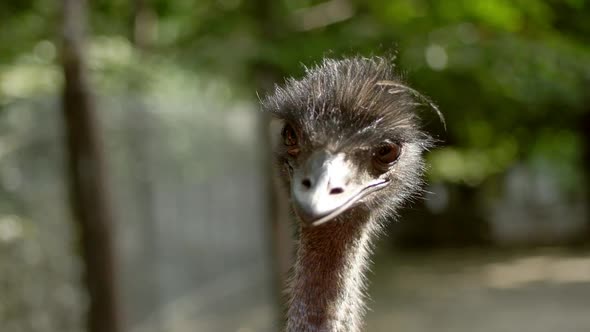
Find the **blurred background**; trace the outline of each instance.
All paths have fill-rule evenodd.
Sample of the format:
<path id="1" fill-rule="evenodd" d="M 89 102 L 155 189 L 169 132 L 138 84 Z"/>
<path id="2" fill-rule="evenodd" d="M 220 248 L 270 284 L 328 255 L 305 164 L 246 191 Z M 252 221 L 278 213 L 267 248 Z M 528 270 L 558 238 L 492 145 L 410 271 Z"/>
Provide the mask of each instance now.
<path id="1" fill-rule="evenodd" d="M 440 140 L 439 147 L 428 153 L 427 196 L 407 208 L 378 242 L 372 270 L 366 331 L 501 331 L 570 332 L 590 330 L 590 87 L 590 2 L 582 0 L 321 0 L 92 0 L 84 8 L 83 1 L 23 0 L 0 2 L 0 328 L 3 332 L 40 331 L 131 331 L 277 331 L 281 323 L 282 283 L 292 259 L 293 228 L 284 199 L 272 181 L 267 119 L 259 110 L 258 98 L 287 76 L 301 76 L 304 65 L 312 65 L 322 58 L 359 54 L 393 56 L 402 77 L 437 103 L 447 119 L 447 131 L 425 111 L 424 126 Z M 87 313 L 100 317 L 101 312 L 117 323 L 87 322 Z"/>

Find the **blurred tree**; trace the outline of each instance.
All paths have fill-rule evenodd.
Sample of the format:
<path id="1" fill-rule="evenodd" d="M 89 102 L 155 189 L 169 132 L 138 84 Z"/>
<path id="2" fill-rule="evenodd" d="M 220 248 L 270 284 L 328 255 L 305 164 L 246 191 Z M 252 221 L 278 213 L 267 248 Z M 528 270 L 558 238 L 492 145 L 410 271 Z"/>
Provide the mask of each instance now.
<path id="1" fill-rule="evenodd" d="M 273 264 L 273 273 L 275 304 L 276 321 L 282 324 L 283 313 L 286 309 L 283 299 L 283 289 L 287 282 L 288 273 L 293 261 L 293 255 L 294 243 L 291 239 L 291 218 L 289 206 L 286 196 L 279 186 L 283 184 L 277 182 L 278 177 L 272 176 L 264 176 L 267 195 L 264 200 L 268 202 L 267 225 L 268 223 L 271 260 Z M 282 30 L 279 25 L 274 14 L 280 4 L 271 0 L 256 0 L 248 3 L 246 9 L 252 21 L 253 32 L 260 43 L 273 43 Z M 248 65 L 250 70 L 247 75 L 251 77 L 255 83 L 255 93 L 265 95 L 273 89 L 275 84 L 284 74 L 279 66 L 256 59 L 252 59 Z M 271 139 L 269 130 L 270 118 L 269 114 L 259 112 L 258 119 L 258 130 L 261 144 L 260 148 L 264 153 L 261 159 L 261 166 L 265 174 L 274 174 L 275 170 L 272 164 L 271 151 Z"/>
<path id="2" fill-rule="evenodd" d="M 156 190 L 154 180 L 156 178 L 154 166 L 157 160 L 157 154 L 152 145 L 146 143 L 146 137 L 158 137 L 159 133 L 157 124 L 158 120 L 144 100 L 146 93 L 146 76 L 143 71 L 131 68 L 127 73 L 125 94 L 130 98 L 124 117 L 124 130 L 131 162 L 129 166 L 129 173 L 132 177 L 135 195 L 138 203 L 135 211 L 141 223 L 142 262 L 148 272 L 142 276 L 143 282 L 151 290 L 147 295 L 144 291 L 136 296 L 143 298 L 142 307 L 138 310 L 145 314 L 156 311 L 161 299 L 160 295 L 161 291 L 160 276 L 161 272 L 157 263 L 160 256 L 160 251 L 158 237 L 160 231 L 156 214 Z M 134 0 L 129 8 L 131 12 L 131 17 L 128 38 L 132 44 L 134 53 L 138 61 L 138 66 L 148 66 L 149 53 L 153 43 L 153 32 L 157 23 L 157 18 L 154 13 L 149 0 Z M 155 324 L 160 324 L 159 317 L 154 317 Z"/>
<path id="3" fill-rule="evenodd" d="M 588 122 L 590 67 L 590 20 L 590 3 L 581 0 L 521 1 L 491 0 L 451 0 L 442 2 L 429 0 L 311 0 L 307 1 L 179 0 L 138 0 L 132 3 L 119 0 L 96 0 L 91 3 L 91 23 L 97 34 L 90 44 L 124 37 L 142 48 L 149 47 L 150 59 L 155 59 L 145 71 L 157 71 L 165 66 L 178 68 L 181 72 L 210 73 L 227 78 L 248 95 L 254 90 L 262 91 L 285 75 L 300 75 L 304 64 L 312 64 L 322 57 L 354 53 L 369 54 L 394 53 L 405 78 L 438 103 L 448 120 L 448 133 L 435 125 L 433 130 L 446 144 L 429 155 L 431 181 L 457 187 L 452 192 L 464 193 L 463 186 L 476 188 L 475 195 L 491 195 L 484 188 L 498 181 L 518 163 L 532 168 L 548 164 L 565 193 L 579 196 L 588 186 L 579 186 L 587 175 L 590 142 L 584 124 Z M 0 77 L 25 77 L 18 69 L 53 65 L 50 59 L 52 34 L 56 19 L 54 2 L 47 0 L 27 0 L 18 4 L 11 2 L 0 3 L 0 16 L 4 24 L 0 36 Z M 93 74 L 102 78 L 121 68 L 114 65 L 93 66 Z M 0 84 L 0 100 L 12 99 L 14 84 Z M 137 22 L 129 34 L 131 6 L 136 6 Z M 32 70 L 28 76 L 49 77 Z M 30 85 L 37 84 L 37 80 L 27 80 Z"/>
<path id="4" fill-rule="evenodd" d="M 85 0 L 63 0 L 63 34 L 62 57 L 65 82 L 63 96 L 63 117 L 66 131 L 67 175 L 69 180 L 70 198 L 74 219 L 78 225 L 84 267 L 85 279 L 89 294 L 88 323 L 88 332 L 121 332 L 121 325 L 117 290 L 116 273 L 112 234 L 112 213 L 108 198 L 101 140 L 95 113 L 95 106 L 86 74 L 84 54 L 84 40 L 86 5 Z"/>

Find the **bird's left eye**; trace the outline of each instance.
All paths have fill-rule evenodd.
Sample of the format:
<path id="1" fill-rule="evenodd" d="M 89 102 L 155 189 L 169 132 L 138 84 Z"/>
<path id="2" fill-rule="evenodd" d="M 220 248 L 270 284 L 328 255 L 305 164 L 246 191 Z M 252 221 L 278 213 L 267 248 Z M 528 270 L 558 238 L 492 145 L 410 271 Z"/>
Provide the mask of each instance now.
<path id="1" fill-rule="evenodd" d="M 374 162 L 377 167 L 383 170 L 392 165 L 399 157 L 401 153 L 401 145 L 396 143 L 385 143 L 376 149 L 373 155 Z"/>

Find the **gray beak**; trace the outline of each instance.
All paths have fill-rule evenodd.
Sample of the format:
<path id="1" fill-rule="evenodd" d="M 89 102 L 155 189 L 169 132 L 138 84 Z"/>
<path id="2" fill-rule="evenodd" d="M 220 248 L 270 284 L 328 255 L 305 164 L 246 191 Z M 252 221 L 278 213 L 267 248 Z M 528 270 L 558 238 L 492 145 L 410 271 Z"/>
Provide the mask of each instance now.
<path id="1" fill-rule="evenodd" d="M 316 226 L 324 223 L 336 217 L 351 207 L 369 193 L 382 188 L 387 184 L 387 180 L 379 179 L 362 184 L 356 178 L 357 172 L 354 166 L 345 157 L 343 153 L 334 154 L 324 151 L 317 151 L 309 157 L 299 169 L 294 172 L 291 187 L 292 196 L 295 210 L 298 215 L 305 224 Z"/>

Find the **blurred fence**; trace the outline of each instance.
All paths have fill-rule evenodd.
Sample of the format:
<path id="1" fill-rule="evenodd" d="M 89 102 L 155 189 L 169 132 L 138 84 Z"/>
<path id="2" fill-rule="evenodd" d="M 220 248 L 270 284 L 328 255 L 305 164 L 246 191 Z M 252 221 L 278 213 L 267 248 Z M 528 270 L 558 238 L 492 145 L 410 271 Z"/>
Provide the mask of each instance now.
<path id="1" fill-rule="evenodd" d="M 7 106 L 0 116 L 2 150 L 0 161 L 0 317 L 3 331 L 11 332 L 24 331 L 80 331 L 83 323 L 84 296 L 80 289 L 81 266 L 77 254 L 76 241 L 69 217 L 63 178 L 62 151 L 58 113 L 58 104 L 55 98 L 44 97 L 31 100 L 18 100 Z"/>
<path id="2" fill-rule="evenodd" d="M 165 100 L 142 100 L 136 96 L 104 96 L 98 97 L 109 165 L 111 194 L 117 217 L 116 233 L 121 271 L 121 295 L 129 328 L 133 331 L 266 331 L 274 324 L 275 315 L 273 287 L 264 182 L 260 158 L 265 151 L 258 148 L 257 113 L 253 104 L 222 101 L 215 92 Z M 2 139 L 0 169 L 0 317 L 3 331 L 82 331 L 85 305 L 84 293 L 80 285 L 81 270 L 73 227 L 67 208 L 62 151 L 59 104 L 54 97 L 43 97 L 36 100 L 22 100 L 9 105 L 1 115 Z"/>
<path id="3" fill-rule="evenodd" d="M 261 157 L 265 151 L 258 148 L 257 113 L 251 104 L 231 105 L 197 95 L 178 99 L 173 103 L 150 101 L 121 103 L 119 98 L 109 98 L 107 108 L 122 118 L 110 123 L 106 131 L 111 151 L 117 151 L 112 159 L 113 185 L 120 223 L 119 232 L 124 260 L 124 292 L 131 320 L 142 331 L 205 331 L 218 330 L 229 331 L 249 328 L 253 331 L 262 331 L 269 327 L 273 318 L 273 294 L 269 233 L 267 229 L 264 175 L 261 171 Z"/>

